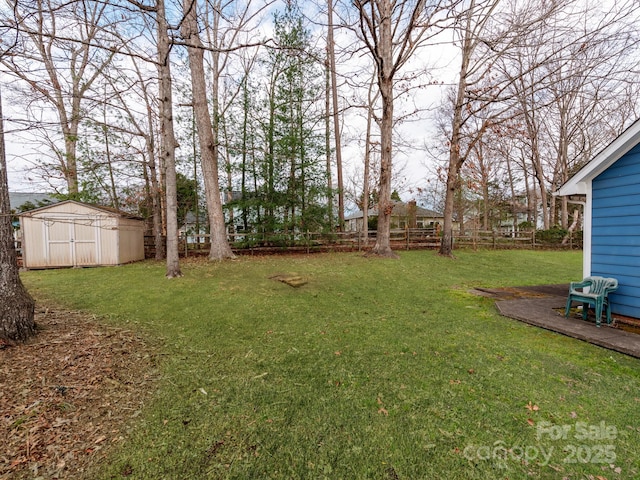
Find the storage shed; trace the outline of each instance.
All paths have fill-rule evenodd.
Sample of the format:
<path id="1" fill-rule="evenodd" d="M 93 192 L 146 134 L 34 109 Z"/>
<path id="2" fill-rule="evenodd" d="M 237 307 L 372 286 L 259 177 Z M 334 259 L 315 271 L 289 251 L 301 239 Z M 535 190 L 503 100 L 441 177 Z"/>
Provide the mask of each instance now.
<path id="1" fill-rule="evenodd" d="M 586 195 L 584 222 L 583 277 L 593 275 L 616 278 L 620 284 L 618 290 L 610 295 L 612 313 L 633 317 L 640 318 L 640 120 L 638 120 L 589 162 L 561 187 L 558 195 Z"/>
<path id="2" fill-rule="evenodd" d="M 142 219 L 111 208 L 90 205 L 70 200 L 24 212 L 19 215 L 22 234 L 22 242 L 23 266 L 29 269 L 118 265 L 144 259 L 144 223 Z"/>

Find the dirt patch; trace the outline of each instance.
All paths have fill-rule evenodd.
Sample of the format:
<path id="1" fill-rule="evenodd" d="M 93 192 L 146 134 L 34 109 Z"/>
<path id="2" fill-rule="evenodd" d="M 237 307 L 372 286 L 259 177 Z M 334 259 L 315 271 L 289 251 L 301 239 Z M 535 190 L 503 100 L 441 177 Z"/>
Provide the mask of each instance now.
<path id="1" fill-rule="evenodd" d="M 546 296 L 545 294 L 537 292 L 527 291 L 519 288 L 511 287 L 507 288 L 491 289 L 478 287 L 470 290 L 470 293 L 480 296 L 502 300 L 509 300 L 521 298 L 540 298 Z"/>
<path id="2" fill-rule="evenodd" d="M 541 298 L 549 296 L 558 296 L 565 297 L 568 290 L 568 285 L 562 284 L 556 284 L 552 285 L 544 285 L 528 286 L 497 288 L 484 288 L 478 287 L 470 290 L 470 293 L 500 300 L 509 300 L 523 298 Z"/>
<path id="3" fill-rule="evenodd" d="M 307 284 L 309 282 L 305 278 L 295 273 L 289 274 L 279 274 L 269 277 L 271 279 L 282 282 L 292 287 L 297 288 Z"/>
<path id="4" fill-rule="evenodd" d="M 149 345 L 130 331 L 112 328 L 99 324 L 96 318 L 87 314 L 39 305 L 36 312 L 37 336 L 25 345 L 14 346 L 0 345 L 0 480 L 20 478 L 82 478 L 90 465 L 104 458 L 109 448 L 124 439 L 126 426 L 137 416 L 153 388 L 153 382 L 156 377 L 155 358 Z"/>

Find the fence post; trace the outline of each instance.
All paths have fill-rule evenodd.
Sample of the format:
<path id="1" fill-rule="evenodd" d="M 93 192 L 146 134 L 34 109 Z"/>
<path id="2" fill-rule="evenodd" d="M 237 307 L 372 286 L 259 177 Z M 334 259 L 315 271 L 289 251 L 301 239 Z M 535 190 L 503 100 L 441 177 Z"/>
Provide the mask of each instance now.
<path id="1" fill-rule="evenodd" d="M 408 225 L 405 226 L 406 244 L 406 249 L 408 252 L 409 248 L 409 230 Z"/>

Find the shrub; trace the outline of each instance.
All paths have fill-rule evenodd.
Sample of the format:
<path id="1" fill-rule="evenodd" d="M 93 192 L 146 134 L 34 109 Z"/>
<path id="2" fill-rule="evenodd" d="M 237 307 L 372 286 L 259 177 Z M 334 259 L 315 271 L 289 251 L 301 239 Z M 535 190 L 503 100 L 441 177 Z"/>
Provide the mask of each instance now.
<path id="1" fill-rule="evenodd" d="M 538 230 L 535 234 L 536 242 L 547 243 L 560 244 L 565 236 L 568 234 L 568 230 L 562 228 L 558 226 L 554 226 L 547 230 Z"/>

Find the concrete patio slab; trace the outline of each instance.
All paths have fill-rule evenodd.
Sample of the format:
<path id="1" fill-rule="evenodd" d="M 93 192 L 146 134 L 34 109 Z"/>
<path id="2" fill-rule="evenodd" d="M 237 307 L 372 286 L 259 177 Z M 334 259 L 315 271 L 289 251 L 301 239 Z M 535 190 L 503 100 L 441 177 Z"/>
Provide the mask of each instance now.
<path id="1" fill-rule="evenodd" d="M 581 340 L 612 350 L 632 356 L 640 359 L 640 335 L 617 328 L 615 322 L 610 326 L 605 323 L 598 328 L 593 321 L 585 321 L 580 317 L 571 316 L 567 319 L 555 309 L 564 309 L 569 285 L 547 285 L 535 287 L 517 287 L 506 290 L 507 295 L 501 295 L 496 291 L 496 307 L 501 315 Z M 522 295 L 517 294 L 522 291 Z"/>

